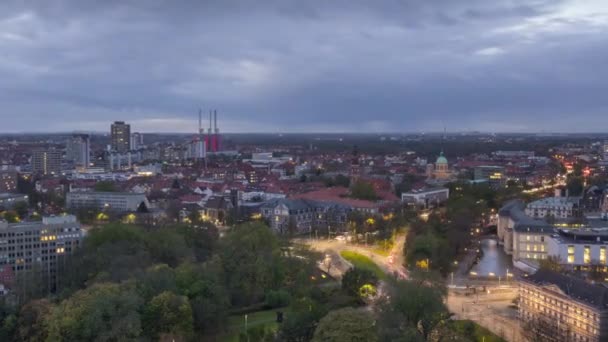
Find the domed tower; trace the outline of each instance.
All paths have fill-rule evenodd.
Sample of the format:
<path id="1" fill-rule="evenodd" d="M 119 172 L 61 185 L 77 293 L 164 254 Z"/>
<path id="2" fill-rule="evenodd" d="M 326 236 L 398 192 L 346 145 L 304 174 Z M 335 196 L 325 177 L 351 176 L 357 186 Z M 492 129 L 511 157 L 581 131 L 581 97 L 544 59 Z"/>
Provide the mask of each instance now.
<path id="1" fill-rule="evenodd" d="M 443 151 L 441 151 L 440 155 L 437 159 L 435 165 L 435 178 L 440 179 L 446 179 L 450 176 L 448 160 L 447 159 L 444 155 Z"/>

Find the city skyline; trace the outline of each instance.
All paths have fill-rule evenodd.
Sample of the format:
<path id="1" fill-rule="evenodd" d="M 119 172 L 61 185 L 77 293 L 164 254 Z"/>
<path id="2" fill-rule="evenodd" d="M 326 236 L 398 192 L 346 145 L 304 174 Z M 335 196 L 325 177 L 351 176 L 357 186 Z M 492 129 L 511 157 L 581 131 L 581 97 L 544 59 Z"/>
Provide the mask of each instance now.
<path id="1" fill-rule="evenodd" d="M 111 121 L 127 121 L 140 132 L 196 133 L 197 111 L 217 108 L 223 133 L 296 132 L 393 132 L 454 131 L 513 132 L 597 132 L 608 123 L 608 103 L 603 93 L 608 81 L 603 62 L 607 57 L 608 5 L 600 1 L 516 1 L 408 2 L 298 2 L 258 3 L 254 8 L 241 1 L 221 2 L 157 2 L 129 4 L 64 1 L 26 5 L 16 0 L 0 4 L 0 46 L 4 52 L 0 62 L 0 100 L 2 104 L 0 133 L 93 131 L 105 132 Z"/>

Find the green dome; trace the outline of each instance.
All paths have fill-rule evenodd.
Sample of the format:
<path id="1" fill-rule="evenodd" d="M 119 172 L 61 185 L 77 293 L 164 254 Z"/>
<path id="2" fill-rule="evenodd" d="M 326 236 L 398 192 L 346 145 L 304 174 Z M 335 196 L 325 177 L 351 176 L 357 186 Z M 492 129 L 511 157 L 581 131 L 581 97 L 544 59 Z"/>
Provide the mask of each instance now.
<path id="1" fill-rule="evenodd" d="M 436 163 L 437 164 L 448 164 L 448 161 L 443 154 L 443 152 L 441 152 L 439 157 L 437 158 Z"/>

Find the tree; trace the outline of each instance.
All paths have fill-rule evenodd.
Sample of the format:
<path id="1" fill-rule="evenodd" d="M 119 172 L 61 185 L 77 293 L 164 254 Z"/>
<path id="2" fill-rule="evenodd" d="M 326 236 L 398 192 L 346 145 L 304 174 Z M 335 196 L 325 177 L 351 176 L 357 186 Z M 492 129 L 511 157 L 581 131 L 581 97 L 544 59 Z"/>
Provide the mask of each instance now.
<path id="1" fill-rule="evenodd" d="M 378 341 L 378 335 L 374 317 L 368 311 L 351 308 L 346 308 L 335 311 L 332 311 L 320 321 L 318 326 L 315 331 L 312 342 L 324 342 L 328 341 L 335 342 L 371 342 Z"/>
<path id="2" fill-rule="evenodd" d="M 28 212 L 28 203 L 23 201 L 18 201 L 20 202 L 15 203 L 13 207 L 13 209 L 21 219 L 23 219 L 27 216 Z"/>
<path id="3" fill-rule="evenodd" d="M 344 175 L 340 174 L 339 174 L 335 176 L 334 181 L 335 186 L 348 187 L 350 186 L 350 178 Z"/>
<path id="4" fill-rule="evenodd" d="M 263 300 L 265 291 L 278 288 L 282 281 L 284 273 L 280 256 L 279 244 L 276 236 L 269 227 L 259 222 L 249 222 L 231 229 L 222 241 L 221 256 L 226 284 L 231 296 L 233 305 L 244 305 L 256 303 Z"/>
<path id="5" fill-rule="evenodd" d="M 389 284 L 388 291 L 391 300 L 384 298 L 377 306 L 381 336 L 381 340 L 393 340 L 399 338 L 404 335 L 411 335 L 415 330 L 418 337 L 409 340 L 428 340 L 429 336 L 444 322 L 449 319 L 450 315 L 443 301 L 442 295 L 439 289 L 435 287 L 429 286 L 424 282 L 418 282 L 410 281 L 400 282 L 394 281 Z"/>
<path id="6" fill-rule="evenodd" d="M 19 221 L 19 217 L 15 211 L 9 210 L 11 211 L 5 211 L 3 214 L 3 218 L 9 223 L 15 223 Z"/>
<path id="7" fill-rule="evenodd" d="M 53 308 L 52 304 L 46 299 L 42 299 L 29 302 L 21 308 L 18 320 L 17 339 L 24 341 L 41 341 L 45 340 L 47 336 L 47 332 L 45 328 L 45 321 L 50 314 Z"/>
<path id="8" fill-rule="evenodd" d="M 100 181 L 96 183 L 94 187 L 95 191 L 104 192 L 112 192 L 116 191 L 115 185 L 114 182 L 110 181 Z"/>
<path id="9" fill-rule="evenodd" d="M 582 177 L 578 176 L 570 176 L 567 180 L 566 187 L 568 191 L 569 196 L 580 196 L 583 194 L 584 186 L 584 182 Z"/>
<path id="10" fill-rule="evenodd" d="M 378 283 L 378 279 L 374 273 L 370 270 L 357 268 L 356 267 L 348 270 L 344 275 L 342 279 L 342 289 L 349 295 L 358 297 L 360 296 L 361 288 L 366 285 L 371 285 L 375 287 Z"/>
<path id="11" fill-rule="evenodd" d="M 374 189 L 372 184 L 361 180 L 357 180 L 354 184 L 351 189 L 351 197 L 358 199 L 365 200 L 376 200 L 378 197 Z"/>
<path id="12" fill-rule="evenodd" d="M 558 256 L 549 256 L 545 259 L 541 259 L 539 262 L 539 268 L 554 271 L 560 273 L 564 272 L 564 268 L 562 265 L 562 261 L 560 257 Z"/>
<path id="13" fill-rule="evenodd" d="M 137 212 L 140 213 L 148 213 L 149 211 L 145 203 L 145 202 L 142 201 L 139 205 L 137 209 Z"/>
<path id="14" fill-rule="evenodd" d="M 319 303 L 308 298 L 304 298 L 294 301 L 290 307 L 289 312 L 280 327 L 279 336 L 281 341 L 294 342 L 310 341 L 313 337 L 317 324 L 327 313 L 327 309 Z"/>
<path id="15" fill-rule="evenodd" d="M 78 341 L 138 339 L 141 335 L 142 331 L 139 311 L 143 301 L 129 285 L 107 284 L 96 284 L 86 289 L 77 292 L 54 308 L 46 321 L 48 340 L 55 341 Z"/>
<path id="16" fill-rule="evenodd" d="M 161 334 L 184 338 L 191 336 L 193 332 L 193 325 L 192 310 L 186 297 L 179 296 L 171 292 L 166 291 L 154 297 L 145 307 L 142 317 L 144 330 L 145 334 L 156 340 Z"/>

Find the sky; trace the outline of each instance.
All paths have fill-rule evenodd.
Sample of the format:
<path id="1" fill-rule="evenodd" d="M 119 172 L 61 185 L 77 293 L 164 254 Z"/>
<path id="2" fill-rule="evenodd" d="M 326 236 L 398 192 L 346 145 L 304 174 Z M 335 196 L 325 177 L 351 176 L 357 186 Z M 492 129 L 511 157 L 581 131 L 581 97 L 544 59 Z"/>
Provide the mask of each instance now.
<path id="1" fill-rule="evenodd" d="M 132 131 L 153 132 L 195 132 L 199 107 L 205 113 L 216 108 L 221 132 L 405 132 L 448 131 L 523 132 L 607 132 L 608 121 L 608 1 L 604 0 L 365 0 L 203 0 L 90 1 L 86 0 L 1 0 L 0 5 L 0 132 L 39 132 L 108 131 L 113 120 L 124 120 L 132 125 Z"/>

